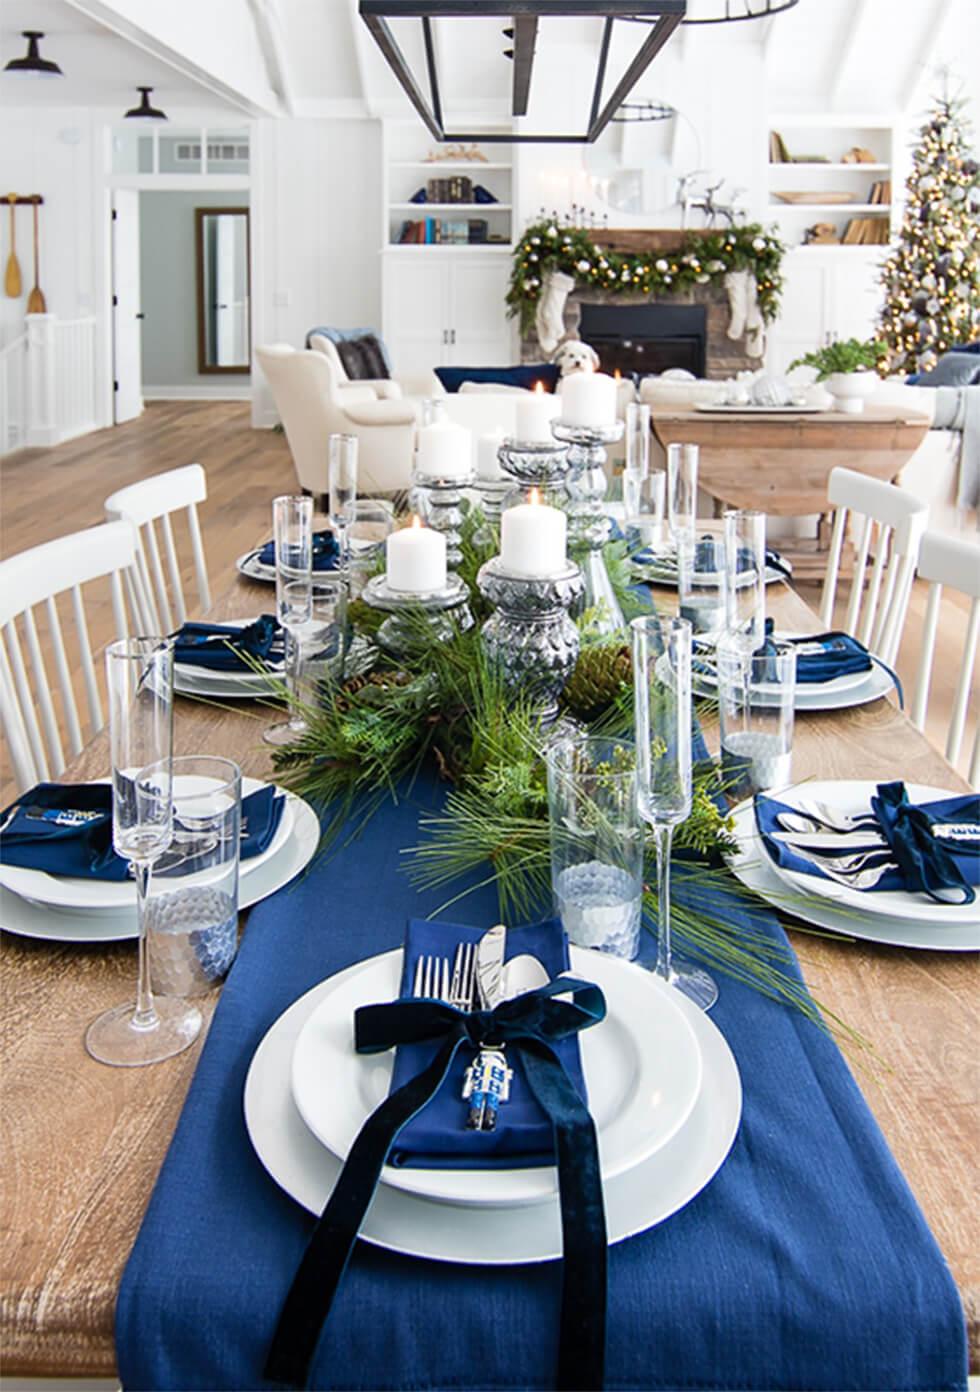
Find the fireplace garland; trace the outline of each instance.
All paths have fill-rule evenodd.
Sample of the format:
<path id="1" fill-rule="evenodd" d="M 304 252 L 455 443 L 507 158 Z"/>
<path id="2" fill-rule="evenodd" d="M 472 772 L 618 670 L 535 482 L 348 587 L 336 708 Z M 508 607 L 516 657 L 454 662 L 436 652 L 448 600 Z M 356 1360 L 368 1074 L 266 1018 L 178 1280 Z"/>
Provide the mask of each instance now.
<path id="1" fill-rule="evenodd" d="M 614 294 L 676 294 L 695 286 L 723 280 L 728 271 L 747 270 L 755 277 L 759 307 L 766 323 L 776 318 L 782 282 L 781 265 L 784 247 L 776 234 L 755 223 L 711 232 L 686 233 L 675 250 L 625 253 L 602 249 L 592 230 L 555 220 L 543 220 L 528 226 L 516 245 L 507 302 L 510 316 L 519 316 L 522 333 L 527 334 L 534 324 L 537 305 L 548 277 L 557 271 L 573 277 L 577 288 L 590 287 Z"/>

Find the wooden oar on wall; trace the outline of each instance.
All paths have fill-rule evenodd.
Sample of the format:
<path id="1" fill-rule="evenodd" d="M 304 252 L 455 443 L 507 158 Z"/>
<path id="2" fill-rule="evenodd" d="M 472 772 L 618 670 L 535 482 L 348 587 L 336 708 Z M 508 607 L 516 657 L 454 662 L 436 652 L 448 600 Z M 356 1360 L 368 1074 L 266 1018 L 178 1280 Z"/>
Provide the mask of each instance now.
<path id="1" fill-rule="evenodd" d="M 6 264 L 4 282 L 4 291 L 7 296 L 13 298 L 19 298 L 22 293 L 22 275 L 16 254 L 15 239 L 15 209 L 18 199 L 18 195 L 14 193 L 6 196 L 9 208 L 10 250 Z"/>
<path id="2" fill-rule="evenodd" d="M 35 198 L 33 202 L 33 245 L 34 267 L 34 283 L 28 298 L 26 312 L 30 314 L 41 314 L 46 313 L 46 300 L 38 284 L 39 274 L 38 220 L 39 199 Z"/>

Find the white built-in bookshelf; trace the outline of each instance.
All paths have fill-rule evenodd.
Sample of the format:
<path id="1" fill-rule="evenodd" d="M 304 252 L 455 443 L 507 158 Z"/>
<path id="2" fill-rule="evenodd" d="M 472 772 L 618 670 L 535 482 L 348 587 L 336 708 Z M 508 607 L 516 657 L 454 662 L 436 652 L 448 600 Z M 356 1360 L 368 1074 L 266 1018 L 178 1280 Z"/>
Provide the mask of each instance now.
<path id="1" fill-rule="evenodd" d="M 419 121 L 386 123 L 384 134 L 384 244 L 423 253 L 476 250 L 510 252 L 513 242 L 514 172 L 512 147 L 508 144 L 475 142 L 485 159 L 429 159 L 446 148 L 433 141 Z M 465 195 L 479 185 L 497 201 L 488 203 Z M 431 195 L 422 204 L 411 201 L 420 189 Z M 429 241 L 419 234 L 419 224 L 428 224 Z M 441 190 L 434 187 L 437 180 L 445 186 Z"/>

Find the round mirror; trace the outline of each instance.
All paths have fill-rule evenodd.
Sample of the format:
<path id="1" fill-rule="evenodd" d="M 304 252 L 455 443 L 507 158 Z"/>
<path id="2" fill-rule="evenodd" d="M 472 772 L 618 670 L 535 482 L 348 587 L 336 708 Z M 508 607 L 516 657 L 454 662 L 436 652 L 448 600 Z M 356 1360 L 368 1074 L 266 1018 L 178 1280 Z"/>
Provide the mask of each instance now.
<path id="1" fill-rule="evenodd" d="M 617 114 L 594 143 L 585 147 L 583 158 L 593 197 L 616 212 L 645 215 L 662 213 L 678 205 L 678 182 L 682 175 L 700 169 L 701 159 L 700 141 L 696 128 L 684 114 L 666 103 L 634 97 L 619 108 Z"/>

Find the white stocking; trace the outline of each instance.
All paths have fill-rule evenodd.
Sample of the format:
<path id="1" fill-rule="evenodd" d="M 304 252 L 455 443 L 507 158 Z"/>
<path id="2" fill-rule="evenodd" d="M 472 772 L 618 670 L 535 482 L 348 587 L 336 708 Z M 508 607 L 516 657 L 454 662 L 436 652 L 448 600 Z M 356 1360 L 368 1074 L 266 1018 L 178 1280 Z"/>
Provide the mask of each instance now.
<path id="1" fill-rule="evenodd" d="M 549 354 L 553 352 L 564 334 L 564 309 L 568 296 L 575 284 L 573 277 L 560 271 L 553 271 L 545 278 L 536 309 L 535 325 L 538 341 L 543 352 Z"/>
<path id="2" fill-rule="evenodd" d="M 730 339 L 746 338 L 746 350 L 751 357 L 761 357 L 765 349 L 765 324 L 758 302 L 756 278 L 746 269 L 728 272 L 723 280 L 728 294 L 731 318 L 727 333 Z"/>

